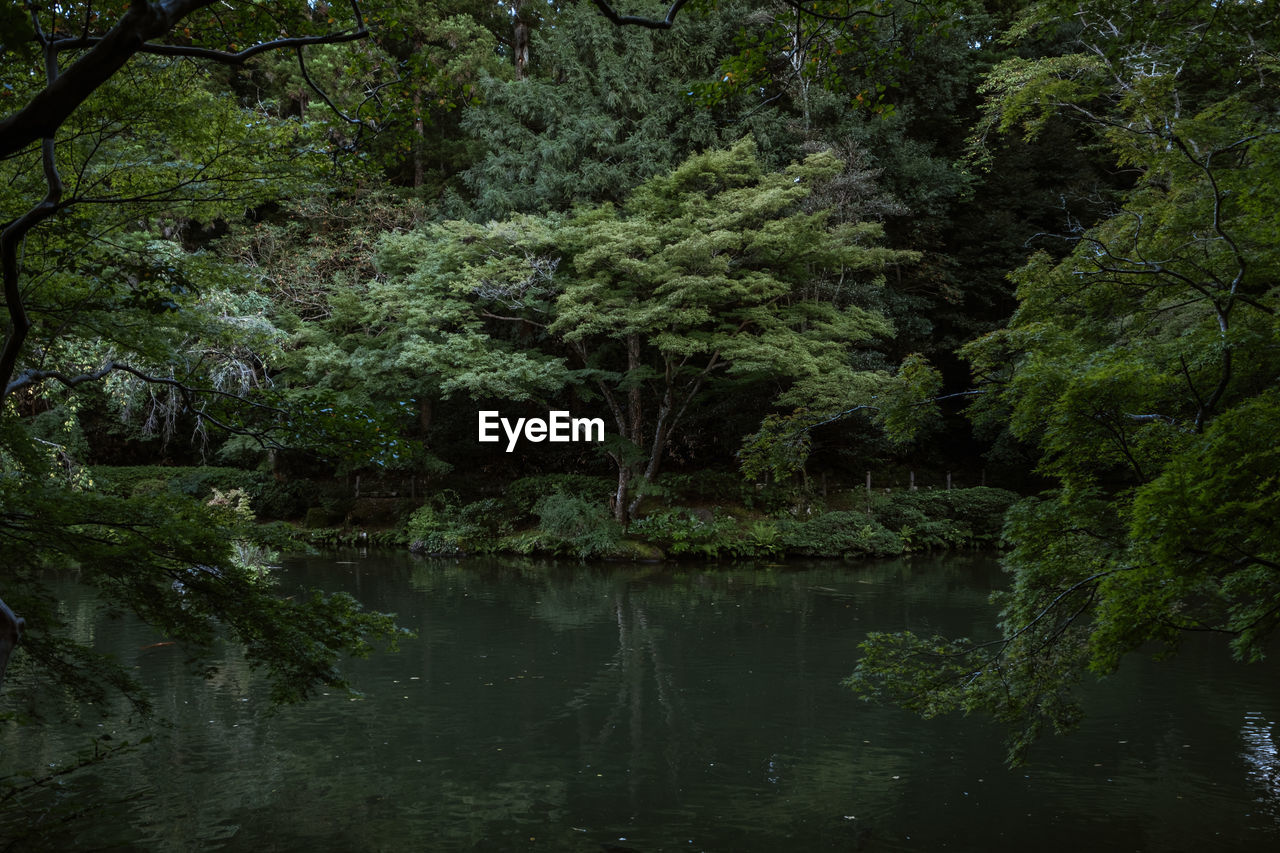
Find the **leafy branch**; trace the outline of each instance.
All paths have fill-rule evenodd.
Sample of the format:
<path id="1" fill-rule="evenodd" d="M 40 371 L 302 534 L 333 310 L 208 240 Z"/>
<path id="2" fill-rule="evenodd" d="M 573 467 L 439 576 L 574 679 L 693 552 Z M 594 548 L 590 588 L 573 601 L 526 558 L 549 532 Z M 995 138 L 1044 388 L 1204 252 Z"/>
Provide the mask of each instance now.
<path id="1" fill-rule="evenodd" d="M 88 12 L 85 32 L 75 37 L 59 37 L 54 33 L 46 33 L 32 4 L 31 38 L 40 46 L 45 70 L 46 85 L 21 108 L 0 121 L 0 159 L 12 156 L 39 140 L 46 190 L 43 198 L 0 230 L 0 272 L 9 322 L 0 351 L 0 402 L 32 380 L 12 379 L 32 325 L 20 286 L 19 246 L 34 228 L 78 201 L 75 197 L 64 199 L 65 188 L 57 166 L 55 151 L 56 135 L 73 114 L 133 57 L 139 54 L 185 57 L 236 66 L 262 53 L 293 48 L 302 62 L 302 47 L 307 45 L 336 44 L 361 39 L 368 35 L 359 0 L 350 0 L 355 27 L 338 32 L 262 40 L 242 50 L 220 50 L 190 45 L 165 44 L 154 41 L 171 32 L 179 22 L 198 11 L 214 4 L 214 0 L 133 0 L 118 22 L 102 36 L 87 36 Z M 60 53 L 83 50 L 83 54 L 64 70 L 60 68 Z"/>

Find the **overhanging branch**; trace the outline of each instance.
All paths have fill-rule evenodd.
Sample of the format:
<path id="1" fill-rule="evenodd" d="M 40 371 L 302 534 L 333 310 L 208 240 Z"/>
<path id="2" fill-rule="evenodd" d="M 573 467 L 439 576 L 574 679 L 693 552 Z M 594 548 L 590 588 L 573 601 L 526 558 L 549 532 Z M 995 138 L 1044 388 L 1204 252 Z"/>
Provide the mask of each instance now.
<path id="1" fill-rule="evenodd" d="M 56 167 L 54 146 L 57 134 L 74 112 L 137 53 L 197 58 L 235 66 L 258 54 L 292 47 L 300 53 L 303 46 L 354 41 L 368 36 L 358 0 L 349 0 L 356 29 L 320 35 L 285 37 L 259 42 L 241 51 L 225 51 L 191 46 L 156 44 L 151 41 L 164 36 L 180 21 L 198 10 L 214 4 L 215 0 L 132 0 L 127 10 L 102 37 L 59 38 L 44 31 L 34 18 L 35 41 L 39 44 L 45 60 L 46 85 L 21 108 L 0 120 L 0 161 L 41 142 L 46 192 L 45 198 L 0 229 L 0 272 L 3 278 L 4 304 L 10 318 L 0 350 L 0 401 L 19 388 L 29 385 L 33 379 L 12 379 L 31 324 L 19 285 L 18 246 L 30 231 L 70 203 L 63 200 L 63 184 Z M 86 51 L 64 71 L 59 69 L 59 53 L 72 50 Z"/>
<path id="2" fill-rule="evenodd" d="M 214 4 L 217 0 L 133 0 L 129 8 L 106 34 L 100 37 L 48 38 L 46 47 L 54 52 L 81 50 L 87 51 L 19 110 L 0 120 L 0 159 L 13 154 L 43 138 L 52 137 L 78 107 L 138 53 L 200 59 L 236 66 L 261 53 L 318 44 L 332 44 L 359 40 L 369 35 L 357 0 L 350 0 L 356 26 L 353 30 L 310 36 L 286 37 L 259 42 L 241 51 L 220 50 L 193 46 L 158 44 L 152 41 L 169 33 L 179 21 L 203 8 Z"/>
<path id="3" fill-rule="evenodd" d="M 315 36 L 288 37 L 258 43 L 240 51 L 230 51 L 194 46 L 159 44 L 144 44 L 137 49 L 139 53 L 154 55 L 208 60 L 227 65 L 240 65 L 258 55 L 273 51 L 315 45 L 336 44 L 364 39 L 369 34 L 365 28 L 337 33 Z M 97 38 L 62 39 L 53 44 L 58 49 L 80 49 L 93 47 L 103 39 Z"/>
<path id="4" fill-rule="evenodd" d="M 677 15 L 689 0 L 675 0 L 668 9 L 665 17 L 661 19 L 630 15 L 623 15 L 619 13 L 605 0 L 591 0 L 597 8 L 612 24 L 622 26 L 629 25 L 652 29 L 669 29 L 674 25 Z"/>
<path id="5" fill-rule="evenodd" d="M 83 384 L 101 379 L 113 372 L 128 373 L 150 385 L 163 385 L 175 389 L 185 408 L 199 421 L 205 421 L 230 434 L 250 436 L 264 446 L 279 446 L 278 442 L 269 437 L 270 430 L 256 430 L 229 423 L 210 413 L 203 405 L 196 405 L 196 397 L 217 397 L 251 408 L 284 415 L 289 413 L 279 407 L 253 401 L 237 394 L 213 388 L 196 388 L 174 378 L 152 375 L 130 365 L 108 360 L 102 367 L 75 376 L 56 370 L 26 370 L 7 385 L 4 392 L 6 396 L 16 391 L 34 387 L 46 381 L 55 381 L 71 389 Z"/>

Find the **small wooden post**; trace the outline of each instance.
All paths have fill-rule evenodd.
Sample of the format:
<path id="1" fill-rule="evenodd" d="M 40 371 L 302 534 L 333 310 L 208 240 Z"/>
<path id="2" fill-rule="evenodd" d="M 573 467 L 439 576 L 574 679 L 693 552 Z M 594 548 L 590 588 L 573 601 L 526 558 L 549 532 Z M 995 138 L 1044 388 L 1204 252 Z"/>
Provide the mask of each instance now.
<path id="1" fill-rule="evenodd" d="M 947 490 L 952 490 L 952 472 L 948 471 L 946 477 L 946 486 Z"/>
<path id="2" fill-rule="evenodd" d="M 867 470 L 866 475 L 866 489 L 869 496 L 872 490 L 872 481 L 871 472 Z"/>
<path id="3" fill-rule="evenodd" d="M 912 491 L 916 490 L 915 476 L 915 472 L 911 470 L 910 475 L 910 483 L 909 487 Z"/>

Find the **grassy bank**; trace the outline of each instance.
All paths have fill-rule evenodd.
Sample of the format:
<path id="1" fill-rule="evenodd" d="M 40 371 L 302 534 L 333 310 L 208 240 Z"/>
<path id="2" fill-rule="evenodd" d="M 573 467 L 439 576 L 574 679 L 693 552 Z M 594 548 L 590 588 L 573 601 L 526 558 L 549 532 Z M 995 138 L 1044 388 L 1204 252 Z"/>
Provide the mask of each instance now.
<path id="1" fill-rule="evenodd" d="M 639 517 L 623 530 L 609 510 L 610 481 L 585 475 L 532 476 L 503 485 L 496 495 L 469 500 L 446 488 L 419 496 L 398 491 L 360 494 L 359 483 L 303 481 L 277 482 L 266 472 L 220 467 L 146 467 L 94 468 L 94 487 L 120 495 L 146 493 L 205 498 L 215 490 L 243 489 L 261 519 L 288 520 L 302 540 L 319 547 L 356 544 L 409 548 L 417 553 L 439 555 L 511 553 L 603 559 L 690 559 L 721 560 L 799 557 L 858 558 L 990 546 L 998 542 L 1005 512 L 1018 495 L 995 487 L 868 490 L 861 488 L 833 489 L 824 497 L 755 489 L 716 474 L 672 480 L 666 488 L 646 499 Z"/>

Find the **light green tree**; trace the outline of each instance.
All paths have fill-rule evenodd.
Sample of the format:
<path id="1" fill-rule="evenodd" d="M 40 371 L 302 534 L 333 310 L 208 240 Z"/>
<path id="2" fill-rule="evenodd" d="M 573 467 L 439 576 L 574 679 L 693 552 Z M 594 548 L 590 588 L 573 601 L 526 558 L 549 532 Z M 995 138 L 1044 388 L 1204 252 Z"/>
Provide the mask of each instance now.
<path id="1" fill-rule="evenodd" d="M 858 369 L 853 356 L 893 331 L 883 318 L 854 304 L 862 289 L 879 287 L 881 270 L 914 256 L 876 246 L 880 231 L 874 223 L 831 224 L 827 211 L 807 211 L 802 204 L 816 186 L 841 171 L 832 154 L 816 154 L 778 173 L 762 169 L 750 139 L 726 149 L 694 156 L 668 174 L 648 180 L 619 206 L 608 204 L 578 210 L 567 217 L 521 217 L 486 226 L 454 221 L 386 239 L 379 256 L 383 276 L 364 297 L 336 300 L 334 322 L 344 331 L 303 350 L 312 376 L 333 378 L 349 364 L 352 373 L 339 381 L 394 392 L 514 400 L 549 399 L 564 388 L 608 415 L 612 436 L 607 450 L 617 470 L 614 516 L 625 524 L 634 513 L 696 401 L 744 394 L 763 411 L 774 405 L 838 410 L 888 381 L 887 372 Z"/>

